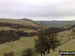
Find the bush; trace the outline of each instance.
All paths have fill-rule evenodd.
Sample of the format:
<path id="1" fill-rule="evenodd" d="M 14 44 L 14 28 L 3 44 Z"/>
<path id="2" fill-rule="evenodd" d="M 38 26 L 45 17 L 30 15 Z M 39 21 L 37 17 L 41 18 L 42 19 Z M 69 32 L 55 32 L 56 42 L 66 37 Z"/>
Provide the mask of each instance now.
<path id="1" fill-rule="evenodd" d="M 5 53 L 4 56 L 14 56 L 14 52 L 9 52 L 11 53 Z"/>
<path id="2" fill-rule="evenodd" d="M 23 53 L 22 56 L 33 56 L 33 52 L 32 49 L 28 48 L 30 49 L 26 49 Z"/>

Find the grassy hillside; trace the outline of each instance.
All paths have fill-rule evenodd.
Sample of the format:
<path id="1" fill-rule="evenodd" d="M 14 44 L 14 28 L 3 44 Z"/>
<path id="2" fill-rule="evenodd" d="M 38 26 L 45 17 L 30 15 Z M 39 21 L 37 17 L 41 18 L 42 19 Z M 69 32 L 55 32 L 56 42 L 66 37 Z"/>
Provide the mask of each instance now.
<path id="1" fill-rule="evenodd" d="M 74 29 L 75 29 L 74 27 L 73 29 L 71 29 L 71 30 L 58 33 L 58 34 L 57 38 L 61 41 L 62 45 L 61 45 L 58 47 L 57 47 L 55 51 L 52 51 L 51 49 L 51 53 L 44 56 L 59 56 L 59 52 L 61 48 L 61 51 L 75 51 L 75 34 L 74 36 L 72 30 Z"/>
<path id="2" fill-rule="evenodd" d="M 7 53 L 13 51 L 15 53 L 15 56 L 21 56 L 22 52 L 27 49 L 30 48 L 34 50 L 35 48 L 34 48 L 34 39 L 37 38 L 37 36 L 34 37 L 24 37 L 24 38 L 22 38 L 20 40 L 14 41 L 14 42 L 4 43 L 4 44 L 0 44 L 0 56 L 3 56 L 4 53 Z M 75 43 L 75 40 L 74 41 L 72 35 L 71 35 L 72 33 L 71 32 L 72 32 L 72 30 L 69 31 L 60 32 L 60 33 L 59 32 L 57 37 L 61 42 L 63 44 L 56 49 L 56 51 L 54 52 L 51 51 L 51 53 L 47 55 L 44 56 L 56 56 L 57 55 L 58 56 L 58 53 L 61 48 L 61 50 L 74 50 L 74 46 L 75 46 L 74 42 Z M 35 53 L 35 56 L 40 56 L 40 54 L 37 54 Z M 69 38 L 72 38 L 69 40 Z M 61 36 L 63 36 L 62 38 Z M 70 43 L 71 45 L 69 45 Z M 73 48 L 71 49 L 71 47 Z M 69 42 L 69 41 L 71 41 Z M 73 40 L 73 41 L 72 41 Z M 72 44 L 71 44 L 72 43 Z M 72 46 L 73 46 L 73 47 Z"/>
<path id="3" fill-rule="evenodd" d="M 8 53 L 13 51 L 15 54 L 15 56 L 21 56 L 22 52 L 29 48 L 32 48 L 34 51 L 34 39 L 37 37 L 21 37 L 21 38 L 15 41 L 5 43 L 1 44 L 0 45 L 0 56 L 4 56 L 4 53 Z M 14 24 L 23 25 L 23 26 L 27 26 L 31 27 L 32 26 L 37 28 L 38 26 L 39 28 L 39 25 L 30 20 L 25 19 L 27 20 L 23 19 L 25 20 L 17 19 L 0 19 L 0 23 L 2 23 L 7 24 L 5 23 L 13 24 L 14 27 Z M 1 30 L 8 30 L 6 31 L 13 30 L 17 30 L 15 31 L 19 30 L 23 30 L 22 31 L 30 33 L 31 32 L 38 32 L 34 29 L 28 28 L 30 29 L 26 28 L 22 28 L 16 29 L 18 28 L 12 28 L 8 26 L 2 26 L 1 24 L 0 29 Z M 15 35 L 15 37 L 16 37 L 16 36 Z"/>
<path id="4" fill-rule="evenodd" d="M 25 19 L 27 20 L 23 19 L 25 20 L 19 19 L 1 19 L 0 17 L 0 22 L 10 23 L 17 24 L 21 24 L 27 26 L 37 26 L 35 27 L 39 26 L 32 21 Z"/>
<path id="5" fill-rule="evenodd" d="M 34 52 L 34 56 L 40 56 L 40 54 L 36 52 L 35 51 L 34 45 L 35 41 L 35 38 L 37 38 L 37 36 L 32 36 L 34 37 L 22 37 L 18 40 L 14 41 L 1 44 L 0 45 L 0 56 L 3 56 L 5 52 L 6 53 L 13 52 L 15 53 L 15 56 L 21 56 L 23 52 L 24 51 L 29 48 L 31 48 L 33 51 Z M 73 50 L 71 51 L 75 50 L 75 46 L 74 48 L 75 44 L 75 34 L 74 36 L 72 30 L 75 29 L 74 27 L 73 29 L 64 31 L 63 32 L 59 32 L 57 35 L 57 39 L 60 40 L 61 44 L 61 46 L 57 47 L 56 51 L 54 53 L 51 49 L 51 53 L 44 56 L 59 56 L 58 51 L 59 53 L 60 48 L 62 51 L 66 51 L 70 50 L 68 51 Z M 30 26 L 37 27 L 38 29 L 39 25 L 30 20 L 25 19 L 27 20 L 23 19 L 25 20 L 21 20 L 15 19 L 17 20 L 13 19 L 0 19 L 0 22 L 7 23 L 18 24 L 26 26 Z M 30 29 L 26 29 L 22 28 L 19 29 L 11 28 L 7 26 L 3 26 L 3 28 L 1 25 L 0 30 L 21 30 L 25 32 L 37 32 L 37 31 L 33 29 L 34 30 Z M 44 28 L 45 28 L 45 27 L 44 26 Z"/>
<path id="6" fill-rule="evenodd" d="M 36 28 L 37 30 L 39 26 L 40 27 L 39 25 L 31 20 L 25 19 L 1 19 L 0 17 L 0 30 L 22 30 L 26 32 L 36 32 Z M 5 24 L 6 24 L 6 25 L 5 26 Z M 10 25 L 11 25 L 11 26 L 10 27 Z M 20 27 L 20 28 L 19 29 L 19 27 Z"/>
<path id="7" fill-rule="evenodd" d="M 67 43 L 62 45 L 57 48 L 55 52 L 52 52 L 48 55 L 45 56 L 59 56 L 59 52 L 61 48 L 61 51 L 75 51 L 75 39 L 73 40 L 72 40 L 68 42 Z"/>
<path id="8" fill-rule="evenodd" d="M 28 48 L 32 48 L 33 50 L 34 46 L 34 41 L 35 37 L 31 37 L 27 38 L 29 37 L 25 37 L 23 38 L 22 38 L 19 40 L 12 42 L 1 44 L 0 45 L 0 56 L 3 56 L 4 53 L 8 53 L 12 51 L 15 53 L 15 56 L 21 56 L 22 52 L 26 49 Z"/>

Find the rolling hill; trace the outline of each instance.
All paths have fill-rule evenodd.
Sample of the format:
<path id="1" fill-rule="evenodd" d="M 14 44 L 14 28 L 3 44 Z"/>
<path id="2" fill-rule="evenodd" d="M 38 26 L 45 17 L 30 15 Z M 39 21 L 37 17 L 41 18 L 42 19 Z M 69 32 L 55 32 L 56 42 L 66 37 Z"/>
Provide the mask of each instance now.
<path id="1" fill-rule="evenodd" d="M 8 42 L 1 44 L 0 45 L 0 56 L 4 56 L 4 53 L 14 52 L 14 55 L 17 56 L 21 56 L 23 52 L 24 51 L 29 48 L 31 48 L 33 51 L 34 52 L 34 56 L 40 56 L 40 54 L 36 52 L 35 51 L 34 44 L 35 46 L 35 39 L 39 36 L 32 36 L 26 37 L 28 36 L 24 36 L 19 39 L 15 41 Z M 37 29 L 41 26 L 31 20 L 25 19 L 0 19 L 0 30 L 22 30 L 22 31 L 30 33 L 31 32 L 32 33 L 33 32 L 37 32 L 37 30 L 33 29 L 32 28 L 36 28 Z M 52 52 L 54 51 L 51 50 L 50 54 L 44 55 L 45 56 L 59 56 L 59 54 L 58 53 L 60 49 L 63 51 L 65 50 L 66 51 L 70 50 L 68 51 L 72 50 L 71 51 L 75 50 L 75 46 L 74 48 L 75 44 L 75 35 L 73 33 L 73 29 L 75 29 L 74 27 L 72 28 L 71 29 L 60 32 L 57 34 L 57 39 L 60 40 L 61 44 L 61 45 L 56 48 L 56 51 Z M 23 26 L 20 28 L 16 28 L 16 27 L 20 27 L 19 26 Z M 12 24 L 14 27 L 14 28 L 10 26 Z M 29 28 L 26 27 L 27 25 Z M 25 27 L 23 28 L 24 25 Z M 18 26 L 16 26 L 17 24 Z M 31 28 L 29 27 L 33 27 Z"/>
<path id="2" fill-rule="evenodd" d="M 0 56 L 3 56 L 4 53 L 14 52 L 15 53 L 15 56 L 21 56 L 23 51 L 29 48 L 31 48 L 34 51 L 35 54 L 34 54 L 34 56 L 40 56 L 41 55 L 35 52 L 34 43 L 35 43 L 35 38 L 37 38 L 37 36 L 34 36 L 34 37 L 24 37 L 19 39 L 19 40 L 15 41 L 14 42 L 12 41 L 12 42 L 8 42 L 8 43 L 0 44 Z M 75 40 L 73 40 L 74 39 L 73 37 L 75 36 L 72 36 L 72 31 L 73 29 L 70 30 L 68 31 L 66 30 L 66 31 L 60 32 L 58 34 L 57 37 L 61 41 L 62 45 L 57 48 L 55 52 L 51 51 L 51 53 L 44 56 L 58 56 L 59 54 L 58 53 L 61 48 L 61 50 L 65 50 L 66 47 L 66 50 L 74 50 L 74 46 L 75 46 L 74 42 L 75 43 Z M 71 49 L 71 46 L 73 49 Z M 68 39 L 71 38 L 71 39 Z M 70 44 L 72 44 L 70 45 Z M 73 44 L 72 43 L 73 43 Z M 73 46 L 73 47 L 72 46 Z"/>

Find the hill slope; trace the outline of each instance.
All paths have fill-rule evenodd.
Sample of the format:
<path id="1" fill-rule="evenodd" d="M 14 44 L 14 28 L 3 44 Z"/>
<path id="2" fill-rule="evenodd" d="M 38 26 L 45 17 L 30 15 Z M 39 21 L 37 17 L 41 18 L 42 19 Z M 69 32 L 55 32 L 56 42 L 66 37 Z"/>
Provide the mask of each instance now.
<path id="1" fill-rule="evenodd" d="M 31 20 L 27 19 L 1 19 L 0 17 L 0 30 L 22 30 L 28 32 L 30 32 L 38 30 L 39 26 L 40 28 L 39 24 L 36 23 Z"/>
<path id="2" fill-rule="evenodd" d="M 24 19 L 25 20 L 19 19 L 5 19 L 1 18 L 3 19 L 0 18 L 0 22 L 7 23 L 20 24 L 28 26 L 37 26 L 35 27 L 39 26 L 30 20 Z"/>
<path id="3" fill-rule="evenodd" d="M 35 37 L 29 37 L 31 38 L 25 37 L 23 38 L 22 38 L 19 40 L 12 42 L 1 44 L 0 45 L 0 56 L 4 56 L 4 53 L 8 53 L 13 51 L 15 54 L 15 56 L 21 56 L 23 51 L 29 48 L 32 48 L 33 50 L 34 46 L 34 41 Z"/>
<path id="4" fill-rule="evenodd" d="M 3 44 L 0 44 L 0 56 L 4 56 L 4 53 L 8 53 L 13 51 L 15 53 L 15 56 L 21 56 L 21 55 L 24 50 L 28 48 L 32 48 L 33 49 L 34 46 L 34 39 L 35 39 L 35 37 L 26 37 L 25 36 L 23 38 L 21 38 L 15 41 L 11 41 L 11 42 L 3 43 Z M 22 19 L 0 19 L 0 30 L 6 30 L 9 31 L 9 30 L 23 30 L 21 32 L 24 31 L 24 32 L 29 32 L 30 33 L 30 32 L 33 32 L 33 33 L 37 31 L 34 28 L 38 29 L 39 25 L 30 20 L 25 19 L 23 21 Z M 16 28 L 16 27 L 25 26 L 24 28 L 22 27 L 21 28 Z M 15 27 L 14 29 L 13 27 Z M 14 26 L 12 27 L 12 26 Z M 26 26 L 28 26 L 26 27 Z M 15 37 L 17 37 L 15 36 Z"/>
<path id="5" fill-rule="evenodd" d="M 61 51 L 75 51 L 75 39 L 73 40 L 72 40 L 65 44 L 58 47 L 55 52 L 52 52 L 48 55 L 45 56 L 59 56 L 59 52 L 61 48 Z"/>
<path id="6" fill-rule="evenodd" d="M 21 56 L 23 51 L 29 48 L 33 49 L 34 51 L 35 47 L 34 49 L 35 38 L 37 38 L 37 36 L 33 36 L 35 37 L 26 37 L 22 38 L 19 40 L 12 42 L 1 44 L 0 45 L 0 56 L 3 56 L 4 53 L 8 53 L 12 51 L 15 53 L 15 56 Z M 69 31 L 66 31 L 58 33 L 57 39 L 58 38 L 60 40 L 63 45 L 59 46 L 56 50 L 57 51 L 53 52 L 51 50 L 51 53 L 47 55 L 44 56 L 54 56 L 58 55 L 56 56 L 60 55 L 58 53 L 60 49 L 62 50 L 74 50 L 70 48 L 72 47 L 71 46 L 74 46 L 72 48 L 75 48 L 74 45 L 75 46 L 74 42 L 75 44 L 75 40 L 73 40 L 72 35 L 71 36 L 72 32 L 71 34 L 72 30 Z M 40 56 L 40 54 L 35 53 L 35 56 Z M 68 39 L 71 38 L 70 40 Z M 62 36 L 64 37 L 61 37 Z M 70 41 L 70 42 L 69 43 L 69 41 Z M 74 44 L 72 44 L 72 43 L 73 43 Z M 65 49 L 65 48 L 66 48 L 67 49 Z M 70 45 L 70 44 L 71 44 L 71 45 Z"/>

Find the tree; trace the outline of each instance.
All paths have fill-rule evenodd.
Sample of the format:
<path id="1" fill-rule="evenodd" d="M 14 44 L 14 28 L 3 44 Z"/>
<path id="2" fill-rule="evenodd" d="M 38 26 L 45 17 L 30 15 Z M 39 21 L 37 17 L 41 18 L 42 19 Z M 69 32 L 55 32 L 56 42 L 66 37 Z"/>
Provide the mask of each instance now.
<path id="1" fill-rule="evenodd" d="M 46 29 L 45 31 L 44 31 L 47 39 L 47 43 L 45 43 L 49 45 L 47 46 L 48 48 L 47 47 L 48 51 L 47 53 L 50 53 L 49 51 L 51 50 L 49 49 L 53 49 L 54 52 L 55 50 L 55 48 L 60 45 L 60 41 L 55 37 L 57 37 L 57 33 L 61 31 L 63 31 L 58 28 L 53 27 L 53 28 Z"/>
<path id="2" fill-rule="evenodd" d="M 52 36 L 50 40 L 51 46 L 51 50 L 52 48 L 54 52 L 56 50 L 54 49 L 60 45 L 60 44 L 56 37 L 54 36 L 53 37 Z"/>
<path id="3" fill-rule="evenodd" d="M 50 49 L 53 49 L 54 52 L 55 48 L 59 45 L 59 42 L 56 37 L 58 32 L 56 29 L 57 28 L 52 28 L 50 29 L 46 29 L 39 32 L 38 37 L 38 38 L 35 42 L 35 46 L 36 50 L 38 50 L 40 52 L 41 56 L 43 56 L 41 55 L 46 53 L 44 52 L 50 53 Z"/>
<path id="4" fill-rule="evenodd" d="M 35 45 L 36 51 L 40 52 L 41 56 L 44 55 L 45 55 L 46 50 L 46 46 L 44 40 L 47 40 L 45 38 L 41 38 L 36 40 L 35 41 Z"/>

